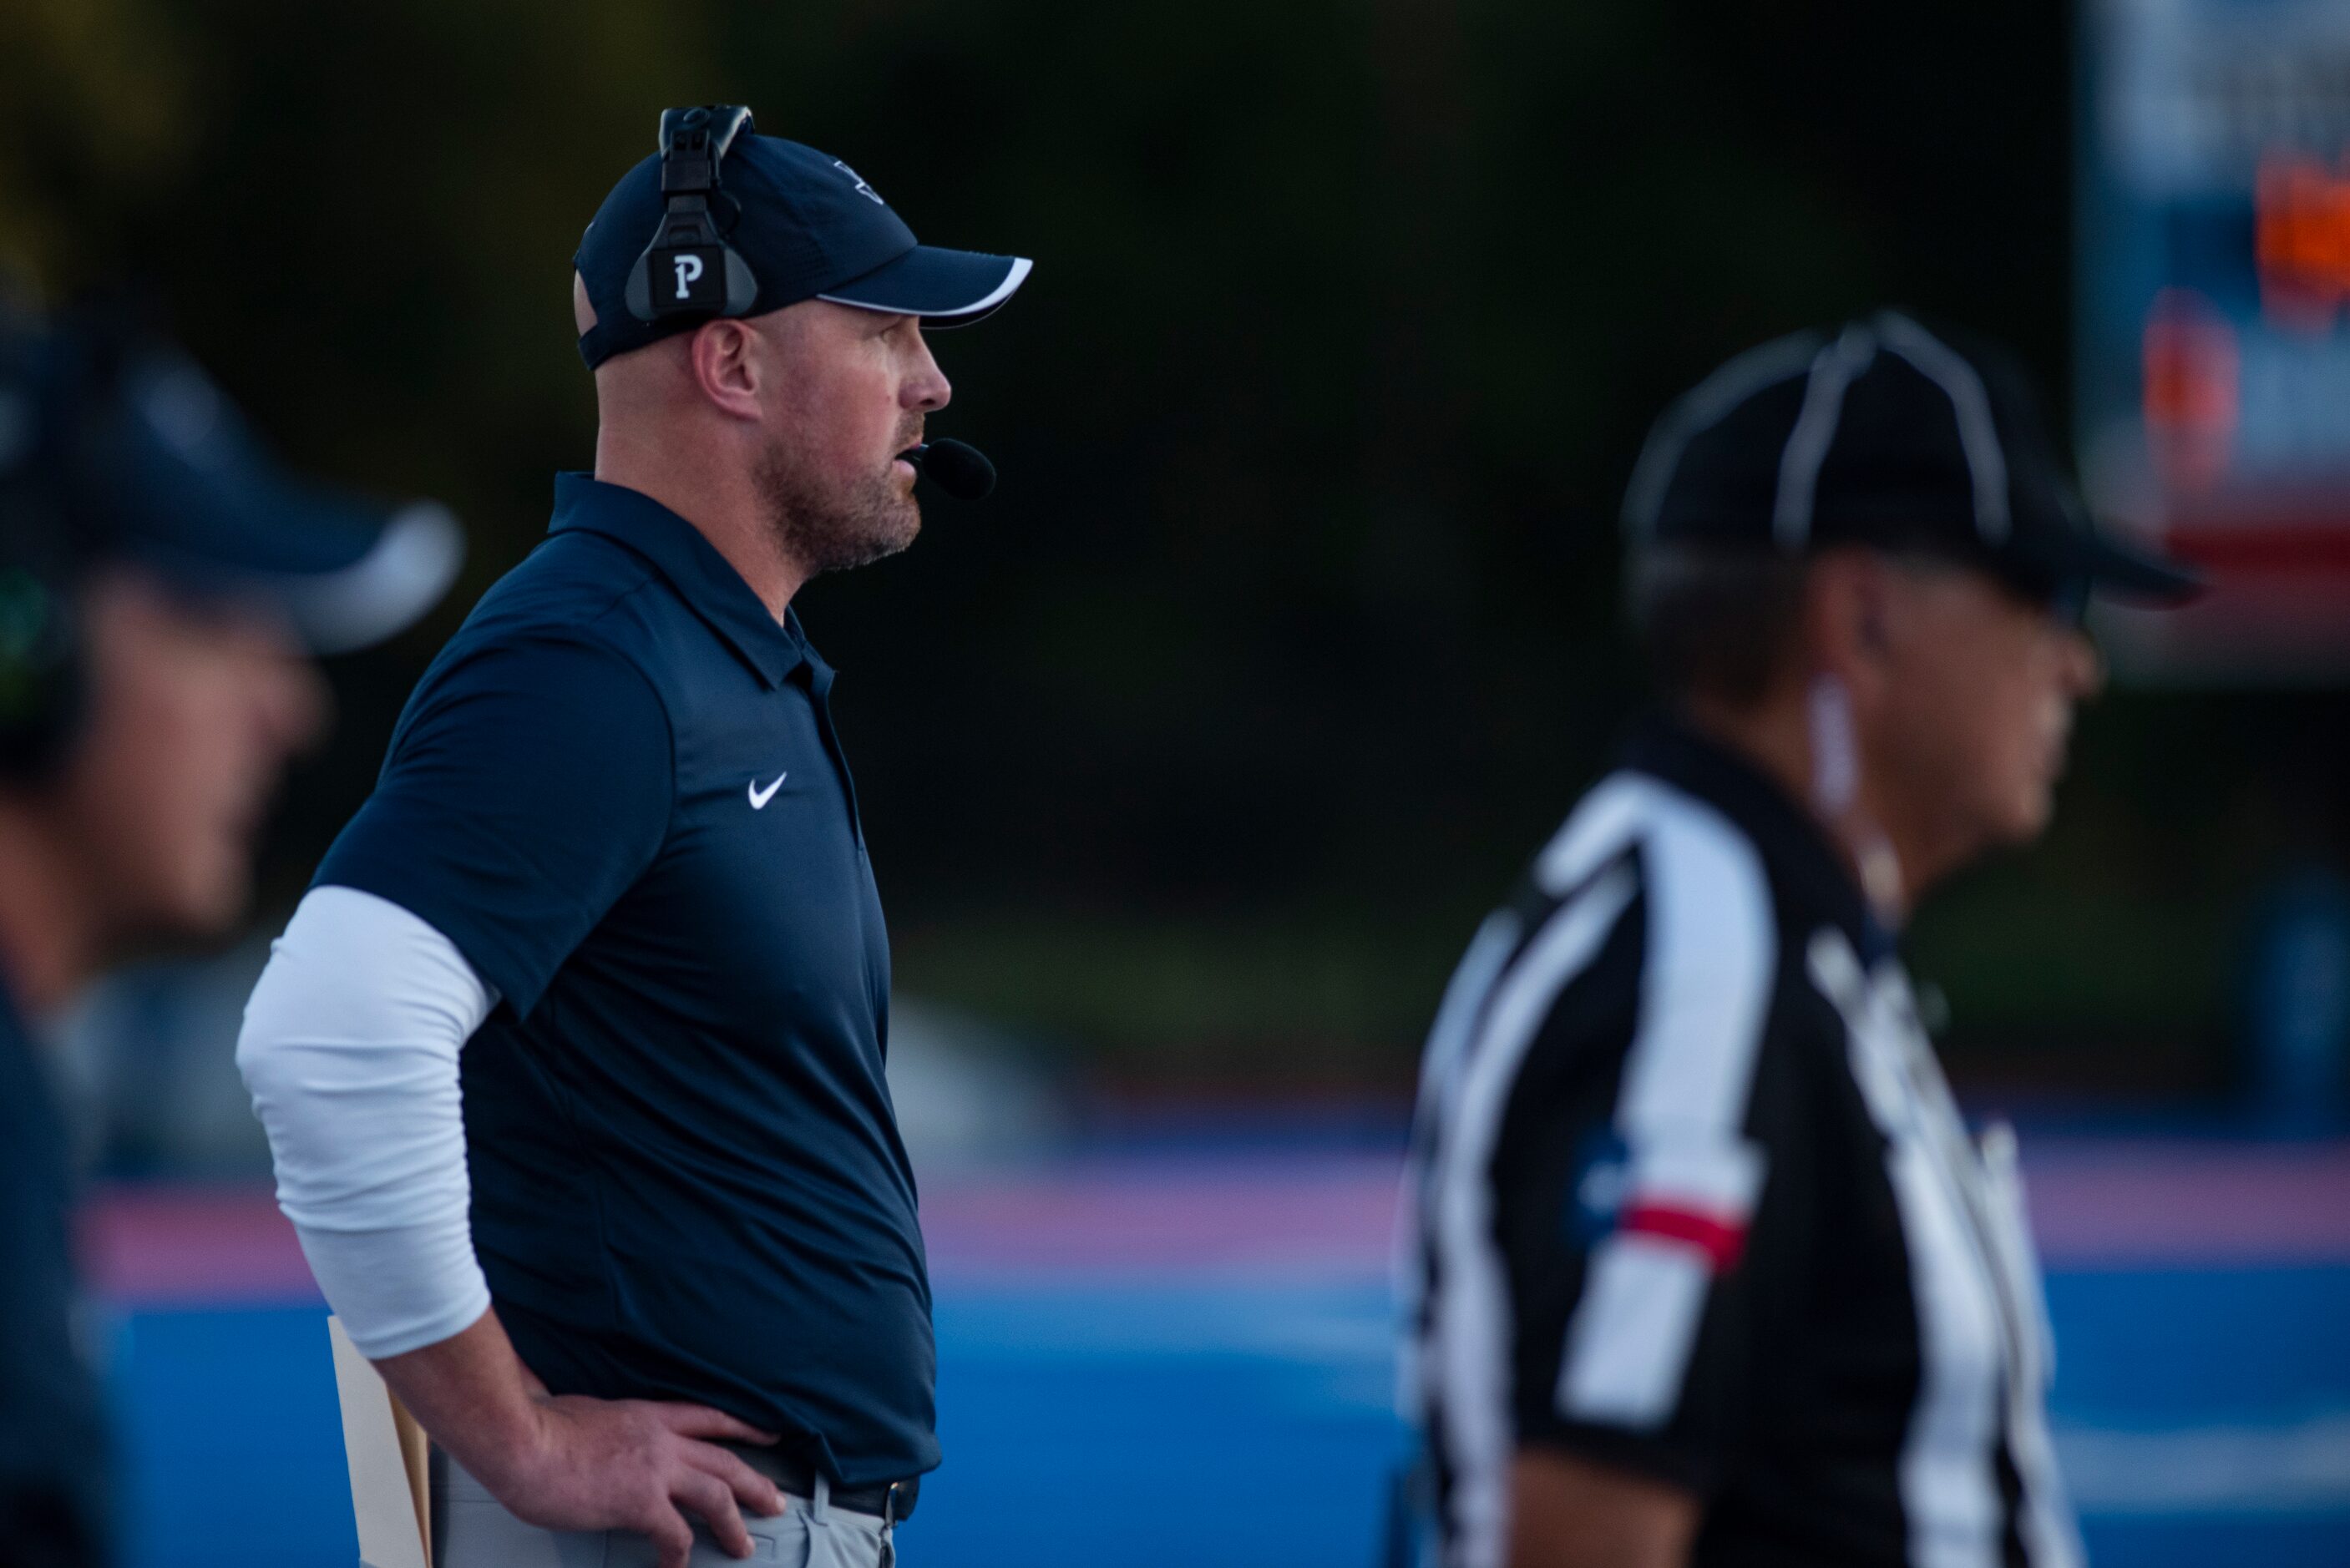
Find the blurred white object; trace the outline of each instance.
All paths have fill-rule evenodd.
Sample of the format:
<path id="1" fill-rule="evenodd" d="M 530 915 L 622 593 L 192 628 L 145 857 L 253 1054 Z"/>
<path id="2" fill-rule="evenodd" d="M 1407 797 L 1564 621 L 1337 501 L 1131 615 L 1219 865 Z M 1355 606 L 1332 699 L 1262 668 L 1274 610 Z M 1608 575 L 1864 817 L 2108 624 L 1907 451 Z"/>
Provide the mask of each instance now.
<path id="1" fill-rule="evenodd" d="M 899 995 L 892 1000 L 888 1050 L 888 1079 L 901 1136 L 919 1171 L 924 1173 L 1014 1159 L 1048 1147 L 1066 1133 L 1071 1122 L 1066 1097 L 1019 1039 L 975 1016 L 937 1004 Z"/>
<path id="2" fill-rule="evenodd" d="M 117 972 L 91 989 L 65 1020 L 58 1039 L 63 1084 L 89 1157 L 120 1172 L 225 1177 L 260 1175 L 269 1170 L 269 1147 L 232 1058 L 245 1002 L 269 955 L 268 937 L 258 933 L 209 958 L 151 962 Z"/>

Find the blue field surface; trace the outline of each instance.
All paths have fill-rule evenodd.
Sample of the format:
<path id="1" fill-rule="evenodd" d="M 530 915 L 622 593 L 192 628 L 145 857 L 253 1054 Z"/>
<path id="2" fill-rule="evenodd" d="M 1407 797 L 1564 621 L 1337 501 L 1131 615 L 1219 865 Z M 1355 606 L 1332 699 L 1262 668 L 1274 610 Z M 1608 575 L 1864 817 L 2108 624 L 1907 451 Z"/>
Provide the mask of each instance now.
<path id="1" fill-rule="evenodd" d="M 961 1283 L 941 1289 L 939 1303 L 942 1436 L 949 1458 L 901 1538 L 907 1562 L 930 1568 L 1322 1564 L 1353 1568 L 1373 1562 L 1383 1486 L 1402 1442 L 1392 1418 L 1387 1293 L 1372 1282 L 1262 1282 L 1131 1277 Z M 2350 1267 L 2111 1272 L 2054 1275 L 2049 1287 L 2062 1357 L 2056 1415 L 2095 1563 L 2112 1568 L 2242 1563 L 2285 1568 L 2350 1562 Z M 143 1311 L 121 1326 L 118 1388 L 131 1487 L 132 1568 L 343 1568 L 356 1560 L 323 1315 L 316 1308 Z"/>

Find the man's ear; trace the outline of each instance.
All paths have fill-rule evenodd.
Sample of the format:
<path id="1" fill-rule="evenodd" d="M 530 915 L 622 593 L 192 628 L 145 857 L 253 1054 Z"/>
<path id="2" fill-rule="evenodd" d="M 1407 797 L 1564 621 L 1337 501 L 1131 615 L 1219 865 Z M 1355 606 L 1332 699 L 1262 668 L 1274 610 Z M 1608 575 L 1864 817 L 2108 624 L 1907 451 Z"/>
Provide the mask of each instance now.
<path id="1" fill-rule="evenodd" d="M 597 325 L 598 317 L 590 299 L 582 275 L 575 271 L 573 279 L 572 300 L 576 331 L 583 337 Z"/>
<path id="2" fill-rule="evenodd" d="M 1835 676 L 1856 693 L 1880 680 L 1891 650 L 1889 595 L 1891 586 L 1883 562 L 1870 552 L 1859 549 L 1835 549 L 1817 555 L 1807 576 L 1804 621 L 1806 663 L 1816 671 Z"/>
<path id="3" fill-rule="evenodd" d="M 689 369 L 698 392 L 714 407 L 733 417 L 754 420 L 762 416 L 759 394 L 765 368 L 763 344 L 758 334 L 746 321 L 722 317 L 703 324 L 686 337 Z"/>

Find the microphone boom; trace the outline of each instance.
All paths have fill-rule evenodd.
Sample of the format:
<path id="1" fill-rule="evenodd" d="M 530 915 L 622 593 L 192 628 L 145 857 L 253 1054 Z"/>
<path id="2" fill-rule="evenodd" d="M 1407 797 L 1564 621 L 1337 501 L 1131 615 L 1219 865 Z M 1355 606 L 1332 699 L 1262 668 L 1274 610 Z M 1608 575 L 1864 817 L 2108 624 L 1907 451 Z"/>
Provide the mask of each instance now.
<path id="1" fill-rule="evenodd" d="M 910 449 L 898 455 L 914 466 L 918 473 L 929 478 L 949 495 L 961 500 L 980 500 L 991 493 L 996 483 L 996 472 L 992 462 L 976 448 L 953 439 L 940 439 Z"/>

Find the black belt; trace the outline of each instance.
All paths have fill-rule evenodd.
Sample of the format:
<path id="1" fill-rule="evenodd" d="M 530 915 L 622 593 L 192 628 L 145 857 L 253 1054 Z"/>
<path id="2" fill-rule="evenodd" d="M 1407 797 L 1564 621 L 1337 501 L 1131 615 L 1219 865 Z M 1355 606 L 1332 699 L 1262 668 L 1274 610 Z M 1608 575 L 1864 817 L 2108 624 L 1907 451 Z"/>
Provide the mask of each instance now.
<path id="1" fill-rule="evenodd" d="M 828 1493 L 829 1506 L 877 1516 L 893 1523 L 906 1521 L 913 1512 L 920 1494 L 920 1478 L 854 1488 L 834 1486 Z M 723 1445 L 741 1455 L 747 1462 L 787 1493 L 805 1498 L 814 1498 L 816 1471 L 806 1461 L 771 1448 L 729 1443 Z"/>

